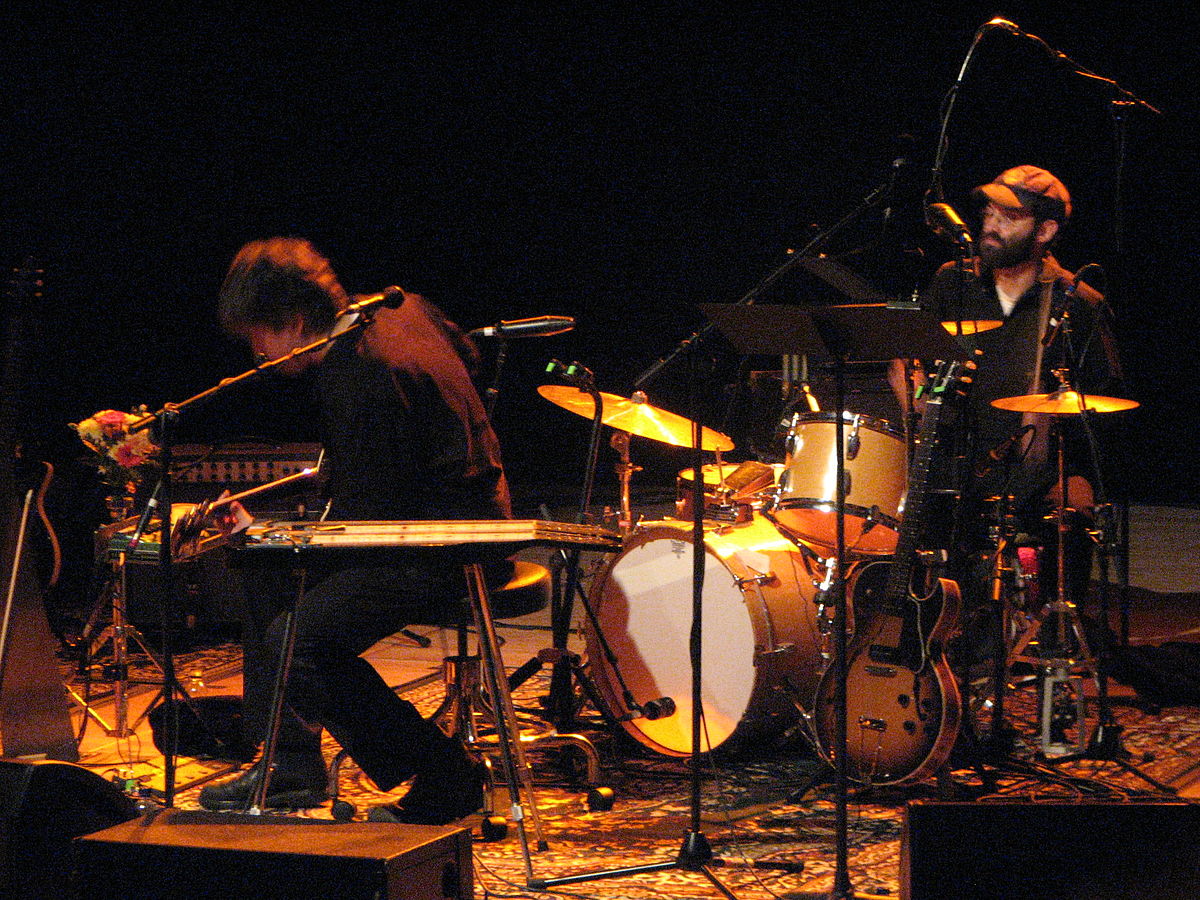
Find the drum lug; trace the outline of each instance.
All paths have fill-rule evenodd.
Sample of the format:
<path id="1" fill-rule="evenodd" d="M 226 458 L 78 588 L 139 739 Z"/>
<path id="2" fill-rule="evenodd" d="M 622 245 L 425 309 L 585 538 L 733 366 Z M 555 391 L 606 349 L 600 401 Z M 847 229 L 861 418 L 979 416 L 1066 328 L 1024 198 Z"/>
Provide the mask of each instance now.
<path id="1" fill-rule="evenodd" d="M 777 580 L 773 572 L 760 573 L 756 572 L 754 575 L 745 577 L 735 577 L 735 583 L 740 589 L 744 589 L 746 585 L 762 585 L 771 583 Z"/>
<path id="2" fill-rule="evenodd" d="M 796 650 L 795 644 L 790 642 L 786 642 L 767 650 L 759 650 L 755 658 L 755 666 L 761 661 L 777 655 L 794 653 Z"/>
<path id="3" fill-rule="evenodd" d="M 850 433 L 847 439 L 846 452 L 846 459 L 850 461 L 854 460 L 860 451 L 861 443 L 859 432 L 861 421 L 860 416 L 856 415 L 852 418 Z M 849 486 L 845 491 L 849 494 Z"/>

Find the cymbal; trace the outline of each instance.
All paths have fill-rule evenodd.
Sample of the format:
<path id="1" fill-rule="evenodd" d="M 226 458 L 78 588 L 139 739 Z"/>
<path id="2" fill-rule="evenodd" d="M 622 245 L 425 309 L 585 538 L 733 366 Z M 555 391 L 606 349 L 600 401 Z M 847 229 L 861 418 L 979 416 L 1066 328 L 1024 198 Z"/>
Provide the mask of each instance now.
<path id="1" fill-rule="evenodd" d="M 1111 397 L 1092 395 L 1081 396 L 1078 392 L 1067 390 L 1044 394 L 1025 395 L 1002 398 L 992 401 L 991 405 L 1005 410 L 1043 414 L 1080 414 L 1085 400 L 1087 410 L 1098 413 L 1107 413 L 1131 410 L 1141 405 L 1136 401 Z"/>
<path id="2" fill-rule="evenodd" d="M 1002 326 L 1003 322 L 999 320 L 951 320 L 940 323 L 952 335 L 970 335 L 991 330 Z"/>
<path id="3" fill-rule="evenodd" d="M 692 446 L 692 420 L 655 407 L 645 401 L 643 393 L 637 392 L 631 400 L 613 394 L 601 393 L 603 424 L 628 433 L 677 446 Z M 542 385 L 537 389 L 540 395 L 556 405 L 578 415 L 591 419 L 594 414 L 594 405 L 591 395 L 571 385 Z M 726 436 L 704 426 L 702 430 L 702 450 L 725 452 L 734 449 L 734 443 Z"/>

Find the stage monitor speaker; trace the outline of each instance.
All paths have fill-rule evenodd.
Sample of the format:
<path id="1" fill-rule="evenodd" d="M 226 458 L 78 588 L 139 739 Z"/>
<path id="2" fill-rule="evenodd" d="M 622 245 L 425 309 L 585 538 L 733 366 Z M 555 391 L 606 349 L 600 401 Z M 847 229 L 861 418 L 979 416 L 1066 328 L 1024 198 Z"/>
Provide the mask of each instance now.
<path id="1" fill-rule="evenodd" d="M 906 805 L 902 840 L 901 897 L 910 900 L 1089 900 L 1192 900 L 1200 896 L 1200 806 L 1173 801 L 1089 802 L 1020 802 L 1007 800 L 966 802 L 912 801 Z"/>
<path id="2" fill-rule="evenodd" d="M 470 831 L 461 828 L 357 822 L 346 823 L 286 816 L 256 816 L 171 809 L 154 811 L 144 817 L 79 839 L 76 843 L 76 896 L 90 900 L 288 900 L 299 897 L 344 900 L 467 900 L 474 897 Z"/>
<path id="3" fill-rule="evenodd" d="M 136 818 L 137 812 L 134 801 L 105 779 L 87 769 L 69 763 L 48 761 L 26 762 L 0 759 L 0 897 L 24 900 L 63 896 L 70 869 L 72 839 Z"/>

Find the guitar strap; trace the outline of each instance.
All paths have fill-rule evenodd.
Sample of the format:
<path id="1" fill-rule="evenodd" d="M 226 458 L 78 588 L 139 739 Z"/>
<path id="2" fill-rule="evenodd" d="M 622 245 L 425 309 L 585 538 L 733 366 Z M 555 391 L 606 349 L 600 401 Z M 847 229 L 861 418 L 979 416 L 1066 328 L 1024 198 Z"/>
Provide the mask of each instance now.
<path id="1" fill-rule="evenodd" d="M 1040 291 L 1035 355 L 1026 394 L 1044 393 L 1046 389 L 1043 370 L 1045 359 L 1044 339 L 1049 325 L 1049 319 L 1053 303 L 1055 280 L 1051 279 L 1042 282 Z M 1049 434 L 1050 430 L 1046 417 L 1035 413 L 1026 412 L 1022 414 L 1021 426 L 1033 426 L 1033 436 L 1025 456 L 1025 465 L 1034 471 L 1040 471 L 1050 458 Z"/>

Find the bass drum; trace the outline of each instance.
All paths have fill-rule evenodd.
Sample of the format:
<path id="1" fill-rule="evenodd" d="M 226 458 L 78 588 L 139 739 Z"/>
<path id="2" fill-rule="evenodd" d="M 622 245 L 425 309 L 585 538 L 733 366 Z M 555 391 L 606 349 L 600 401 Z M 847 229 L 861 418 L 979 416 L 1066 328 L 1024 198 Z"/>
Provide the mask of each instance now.
<path id="1" fill-rule="evenodd" d="M 748 523 L 706 531 L 703 606 L 701 751 L 716 749 L 729 741 L 734 749 L 747 738 L 778 733 L 798 719 L 798 708 L 810 709 L 825 664 L 815 597 L 824 572 L 815 559 L 802 552 L 758 514 Z M 640 705 L 665 696 L 675 702 L 674 714 L 655 720 L 637 718 L 621 723 L 631 737 L 658 753 L 683 757 L 691 754 L 692 677 L 688 641 L 692 622 L 692 525 L 667 521 L 644 524 L 600 574 L 591 591 L 596 618 L 634 701 Z M 589 623 L 586 638 L 592 675 L 610 710 L 619 717 L 629 712 L 621 682 L 601 648 L 594 625 Z"/>

